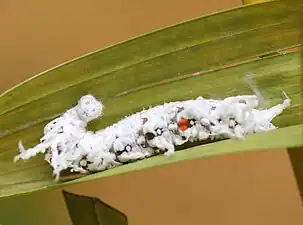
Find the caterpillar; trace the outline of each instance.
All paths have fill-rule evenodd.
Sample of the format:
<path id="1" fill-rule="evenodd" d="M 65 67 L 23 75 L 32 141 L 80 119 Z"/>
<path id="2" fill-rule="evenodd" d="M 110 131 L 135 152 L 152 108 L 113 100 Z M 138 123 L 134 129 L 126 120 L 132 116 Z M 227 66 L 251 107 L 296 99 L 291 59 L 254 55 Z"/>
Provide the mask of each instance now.
<path id="1" fill-rule="evenodd" d="M 26 160 L 40 153 L 45 154 L 45 160 L 52 166 L 55 181 L 59 181 L 61 171 L 67 170 L 85 174 L 110 169 L 121 165 L 161 154 L 168 158 L 175 153 L 175 147 L 190 142 L 226 138 L 244 140 L 247 136 L 255 133 L 269 131 L 277 128 L 272 124 L 272 120 L 290 106 L 291 101 L 284 91 L 285 98 L 282 103 L 263 110 L 256 109 L 259 105 L 259 97 L 255 95 L 246 95 L 232 96 L 221 100 L 207 99 L 200 96 L 194 99 L 166 103 L 137 112 L 120 120 L 116 123 L 95 132 L 87 130 L 87 124 L 91 121 L 102 117 L 104 106 L 102 102 L 92 95 L 85 95 L 80 98 L 76 106 L 67 110 L 64 114 L 45 125 L 44 130 L 44 136 L 40 139 L 40 143 L 33 148 L 25 149 L 20 139 L 18 144 L 19 154 L 14 157 L 15 162 L 21 159 Z"/>

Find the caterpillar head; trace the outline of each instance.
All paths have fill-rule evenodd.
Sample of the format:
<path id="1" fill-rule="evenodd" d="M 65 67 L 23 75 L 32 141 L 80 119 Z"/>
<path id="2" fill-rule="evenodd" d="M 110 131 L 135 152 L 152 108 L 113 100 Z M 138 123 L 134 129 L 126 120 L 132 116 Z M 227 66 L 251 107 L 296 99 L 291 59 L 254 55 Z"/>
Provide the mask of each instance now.
<path id="1" fill-rule="evenodd" d="M 102 116 L 104 105 L 93 96 L 91 95 L 85 95 L 80 98 L 76 107 L 76 109 L 77 113 L 81 120 L 86 121 L 84 122 L 89 122 Z"/>

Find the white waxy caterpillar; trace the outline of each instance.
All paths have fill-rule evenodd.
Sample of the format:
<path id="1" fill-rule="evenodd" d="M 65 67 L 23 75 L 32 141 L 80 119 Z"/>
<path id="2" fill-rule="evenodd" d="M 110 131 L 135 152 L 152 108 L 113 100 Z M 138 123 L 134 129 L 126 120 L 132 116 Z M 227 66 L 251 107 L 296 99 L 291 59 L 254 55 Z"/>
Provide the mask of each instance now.
<path id="1" fill-rule="evenodd" d="M 201 96 L 193 100 L 165 103 L 133 114 L 124 118 L 118 122 L 97 132 L 87 131 L 86 127 L 89 122 L 102 116 L 103 110 L 103 104 L 91 95 L 82 96 L 76 106 L 68 110 L 60 117 L 55 119 L 47 124 L 44 129 L 44 135 L 41 139 L 41 143 L 32 148 L 25 150 L 20 140 L 19 143 L 20 154 L 14 158 L 15 162 L 20 159 L 26 160 L 40 153 L 45 154 L 45 159 L 53 168 L 53 172 L 58 182 L 61 171 L 68 169 L 72 172 L 86 173 L 106 170 L 120 165 L 149 157 L 161 153 L 168 157 L 174 154 L 176 146 L 189 142 L 203 141 L 204 140 L 225 138 L 242 139 L 251 134 L 276 129 L 271 120 L 282 113 L 284 109 L 290 106 L 290 100 L 284 91 L 286 99 L 282 103 L 264 110 L 258 110 L 259 98 L 255 95 L 232 96 L 221 100 L 206 99 Z"/>

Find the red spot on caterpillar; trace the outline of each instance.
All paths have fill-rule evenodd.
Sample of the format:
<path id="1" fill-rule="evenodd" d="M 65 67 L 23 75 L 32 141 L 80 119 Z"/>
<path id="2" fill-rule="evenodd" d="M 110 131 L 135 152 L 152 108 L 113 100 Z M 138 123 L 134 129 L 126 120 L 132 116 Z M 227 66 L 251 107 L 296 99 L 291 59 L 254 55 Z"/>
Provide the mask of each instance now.
<path id="1" fill-rule="evenodd" d="M 184 118 L 181 118 L 178 122 L 178 126 L 181 131 L 184 131 L 188 129 L 189 127 L 189 120 Z"/>

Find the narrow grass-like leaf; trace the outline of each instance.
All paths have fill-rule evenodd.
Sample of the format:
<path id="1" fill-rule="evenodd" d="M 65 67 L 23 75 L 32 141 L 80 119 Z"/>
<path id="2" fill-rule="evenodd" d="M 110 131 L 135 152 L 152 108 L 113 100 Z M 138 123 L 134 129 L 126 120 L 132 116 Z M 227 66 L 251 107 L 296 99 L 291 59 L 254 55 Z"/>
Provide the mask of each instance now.
<path id="1" fill-rule="evenodd" d="M 303 6 L 303 1 L 294 1 L 275 1 L 237 8 L 203 17 L 154 32 L 96 52 L 72 61 L 37 76 L 2 94 L 0 98 L 0 197 L 10 196 L 53 187 L 57 187 L 75 182 L 80 182 L 165 164 L 187 159 L 192 159 L 205 156 L 272 147 L 287 147 L 301 144 L 301 127 L 294 126 L 265 134 L 256 135 L 243 142 L 224 141 L 179 152 L 170 161 L 162 157 L 157 157 L 61 184 L 54 183 L 50 166 L 44 161 L 42 156 L 34 158 L 26 162 L 13 163 L 12 159 L 17 153 L 17 142 L 22 139 L 27 148 L 38 143 L 42 130 L 46 122 L 72 106 L 80 96 L 89 92 L 103 100 L 105 105 L 105 116 L 91 124 L 91 129 L 100 129 L 118 120 L 127 115 L 150 105 L 154 105 L 167 101 L 186 99 L 200 95 L 207 97 L 220 98 L 231 95 L 251 93 L 243 78 L 246 72 L 252 72 L 256 74 L 257 83 L 270 105 L 280 103 L 284 97 L 279 93 L 281 88 L 291 97 L 293 106 L 276 119 L 275 123 L 281 127 L 300 124 L 301 108 L 300 85 L 299 80 L 300 72 L 300 56 L 298 52 L 285 53 L 285 51 L 299 44 L 299 30 L 297 22 L 297 14 Z M 267 138 L 279 138 L 273 143 Z"/>
<path id="2" fill-rule="evenodd" d="M 107 104 L 106 113 L 104 117 L 93 124 L 96 129 L 104 122 L 109 124 L 118 118 L 134 111 L 147 104 L 155 104 L 166 100 L 185 99 L 202 94 L 200 95 L 211 97 L 210 93 L 219 96 L 225 96 L 234 94 L 249 93 L 249 86 L 244 84 L 243 74 L 248 71 L 252 71 L 256 74 L 256 78 L 263 93 L 271 105 L 281 102 L 283 98 L 280 94 L 279 88 L 283 88 L 291 97 L 293 101 L 292 107 L 275 119 L 275 123 L 282 127 L 292 125 L 299 124 L 302 113 L 300 109 L 301 104 L 300 95 L 300 87 L 298 82 L 300 73 L 300 53 L 291 53 L 285 55 L 259 60 L 234 67 L 204 74 L 200 76 L 195 76 L 173 82 L 131 93 L 113 101 Z M 30 188 L 42 187 L 53 184 L 52 172 L 50 166 L 44 161 L 42 156 L 34 158 L 26 162 L 13 163 L 12 159 L 17 153 L 16 146 L 19 139 L 23 139 L 26 146 L 30 146 L 36 144 L 41 134 L 43 123 L 15 133 L 13 133 L 0 139 L 0 182 L 0 193 L 9 191 L 13 193 Z"/>

